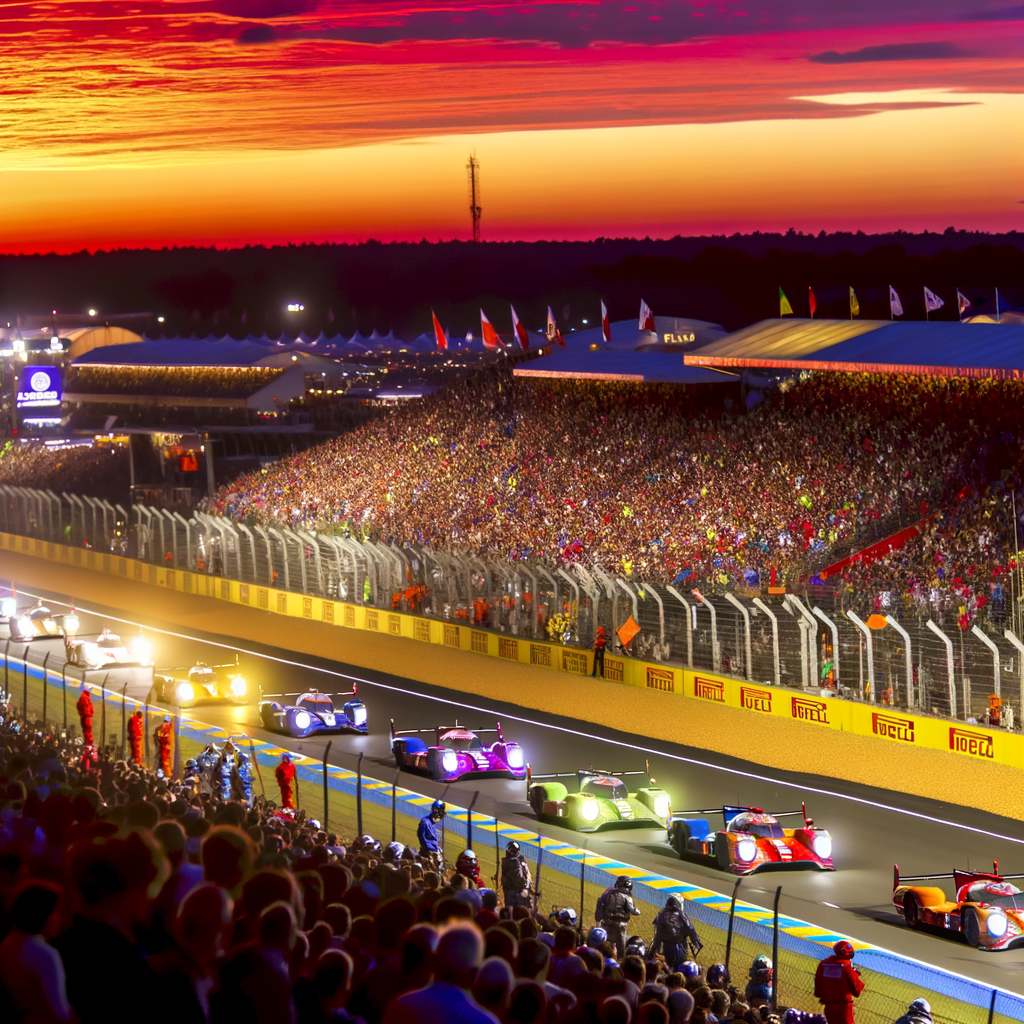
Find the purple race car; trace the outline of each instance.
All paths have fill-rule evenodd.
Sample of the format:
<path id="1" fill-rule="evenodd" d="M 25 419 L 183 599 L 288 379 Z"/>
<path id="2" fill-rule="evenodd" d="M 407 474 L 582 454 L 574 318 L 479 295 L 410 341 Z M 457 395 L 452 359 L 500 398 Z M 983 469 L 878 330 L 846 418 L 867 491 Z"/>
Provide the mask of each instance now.
<path id="1" fill-rule="evenodd" d="M 391 725 L 391 743 L 397 767 L 424 773 L 438 781 L 452 781 L 468 775 L 490 778 L 506 778 L 521 779 L 526 778 L 527 768 L 523 751 L 518 743 L 505 741 L 502 734 L 500 723 L 493 729 L 470 730 L 458 725 L 416 730 L 396 730 L 393 719 Z M 478 734 L 487 732 L 497 734 L 497 741 L 488 747 L 482 743 Z M 418 736 L 422 733 L 433 734 L 436 744 L 429 746 Z"/>

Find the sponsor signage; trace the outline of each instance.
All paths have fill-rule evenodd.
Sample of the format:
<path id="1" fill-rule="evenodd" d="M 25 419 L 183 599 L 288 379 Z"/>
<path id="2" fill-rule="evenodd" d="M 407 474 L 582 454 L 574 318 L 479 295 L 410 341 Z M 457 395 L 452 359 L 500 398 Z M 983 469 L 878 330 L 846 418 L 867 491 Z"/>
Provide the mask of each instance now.
<path id="1" fill-rule="evenodd" d="M 60 406 L 62 397 L 62 371 L 60 367 L 46 366 L 25 366 L 20 373 L 17 382 L 16 406 L 20 409 L 36 409 Z"/>
<path id="2" fill-rule="evenodd" d="M 828 700 L 823 700 L 792 696 L 792 717 L 800 720 L 825 724 L 830 724 L 828 720 Z"/>
<path id="3" fill-rule="evenodd" d="M 740 686 L 740 704 L 742 708 L 768 713 L 772 712 L 772 691 L 748 686 Z"/>
<path id="4" fill-rule="evenodd" d="M 647 678 L 647 687 L 672 692 L 674 691 L 674 673 L 670 670 L 659 669 L 652 667 L 648 667 L 646 672 Z"/>
<path id="5" fill-rule="evenodd" d="M 725 682 L 700 676 L 694 676 L 694 696 L 701 699 L 725 703 Z"/>
<path id="6" fill-rule="evenodd" d="M 949 749 L 969 756 L 990 759 L 994 759 L 994 738 L 991 734 L 975 732 L 957 727 L 949 727 Z"/>
<path id="7" fill-rule="evenodd" d="M 911 743 L 915 743 L 914 720 L 892 715 L 872 712 L 872 730 L 875 735 L 899 741 Z"/>

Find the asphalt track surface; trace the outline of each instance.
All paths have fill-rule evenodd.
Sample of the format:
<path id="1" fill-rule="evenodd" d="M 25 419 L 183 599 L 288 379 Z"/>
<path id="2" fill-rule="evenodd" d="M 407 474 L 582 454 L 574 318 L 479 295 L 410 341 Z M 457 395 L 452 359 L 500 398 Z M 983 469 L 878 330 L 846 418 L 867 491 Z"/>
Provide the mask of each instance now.
<path id="1" fill-rule="evenodd" d="M 126 634 L 130 625 L 144 625 L 153 644 L 157 668 L 233 661 L 237 651 L 251 691 L 298 693 L 313 688 L 333 694 L 351 690 L 355 680 L 368 711 L 369 735 L 334 734 L 330 763 L 351 769 L 362 751 L 364 773 L 384 779 L 395 777 L 389 737 L 390 718 L 399 729 L 458 724 L 489 729 L 500 719 L 506 738 L 520 741 L 535 772 L 570 772 L 590 766 L 613 773 L 644 768 L 644 761 L 677 810 L 734 804 L 778 811 L 797 811 L 805 800 L 809 816 L 833 834 L 836 871 L 763 872 L 743 880 L 741 898 L 768 907 L 776 885 L 783 887 L 780 909 L 787 914 L 991 985 L 1024 994 L 1024 948 L 997 953 L 980 952 L 956 938 L 909 930 L 890 902 L 894 861 L 905 875 L 972 867 L 989 871 L 994 858 L 1006 874 L 1024 873 L 1024 823 L 975 810 L 821 777 L 778 771 L 703 750 L 616 732 L 576 720 L 547 715 L 510 703 L 473 704 L 465 695 L 411 680 L 210 634 L 186 637 L 165 624 L 141 615 L 131 620 L 108 608 L 77 606 L 83 635 L 106 626 Z M 681 860 L 667 843 L 664 830 L 631 829 L 589 835 L 589 848 L 606 856 L 719 892 L 731 892 L 734 876 Z M 573 830 L 539 823 L 530 811 L 523 782 L 467 779 L 450 786 L 448 800 L 465 807 L 478 790 L 477 812 L 568 842 L 582 841 Z M 263 729 L 254 699 L 252 705 L 233 707 L 204 702 L 188 712 L 197 719 L 321 759 L 326 737 L 296 740 Z M 401 786 L 437 797 L 445 786 L 403 771 Z M 20 597 L 38 593 L 56 604 L 67 596 L 34 591 L 28 579 L 17 584 Z M 57 641 L 36 641 L 52 647 L 56 663 L 64 647 Z"/>

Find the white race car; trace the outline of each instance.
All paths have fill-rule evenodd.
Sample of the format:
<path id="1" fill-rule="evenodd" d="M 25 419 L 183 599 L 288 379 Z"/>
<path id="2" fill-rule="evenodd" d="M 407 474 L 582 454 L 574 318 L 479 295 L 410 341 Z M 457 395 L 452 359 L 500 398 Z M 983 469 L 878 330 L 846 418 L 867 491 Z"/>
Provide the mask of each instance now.
<path id="1" fill-rule="evenodd" d="M 72 613 L 68 615 L 54 615 L 48 605 L 39 599 L 28 608 L 18 609 L 16 598 L 5 598 L 0 608 L 8 621 L 10 639 L 15 642 L 24 643 L 37 639 L 64 636 L 68 628 L 77 628 L 78 622 L 77 617 Z"/>
<path id="2" fill-rule="evenodd" d="M 101 633 L 92 638 L 85 638 L 72 635 L 69 629 L 65 639 L 65 645 L 68 664 L 83 669 L 99 669 L 119 665 L 130 665 L 148 667 L 153 665 L 151 645 L 140 633 L 125 644 L 121 637 L 105 627 Z"/>

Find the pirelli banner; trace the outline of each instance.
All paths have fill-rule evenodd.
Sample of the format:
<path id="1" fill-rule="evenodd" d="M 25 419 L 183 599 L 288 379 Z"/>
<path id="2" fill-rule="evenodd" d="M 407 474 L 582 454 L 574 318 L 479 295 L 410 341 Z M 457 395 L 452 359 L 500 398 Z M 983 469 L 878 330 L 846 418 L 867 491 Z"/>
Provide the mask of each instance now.
<path id="1" fill-rule="evenodd" d="M 908 714 L 884 707 L 822 696 L 818 693 L 795 692 L 791 689 L 755 684 L 729 678 L 687 670 L 683 674 L 684 695 L 702 701 L 740 709 L 756 715 L 769 715 L 792 719 L 814 727 L 834 729 L 877 738 L 896 745 L 946 751 L 973 760 L 990 761 L 1024 769 L 1024 736 L 979 726 L 955 724 L 945 720 Z"/>

